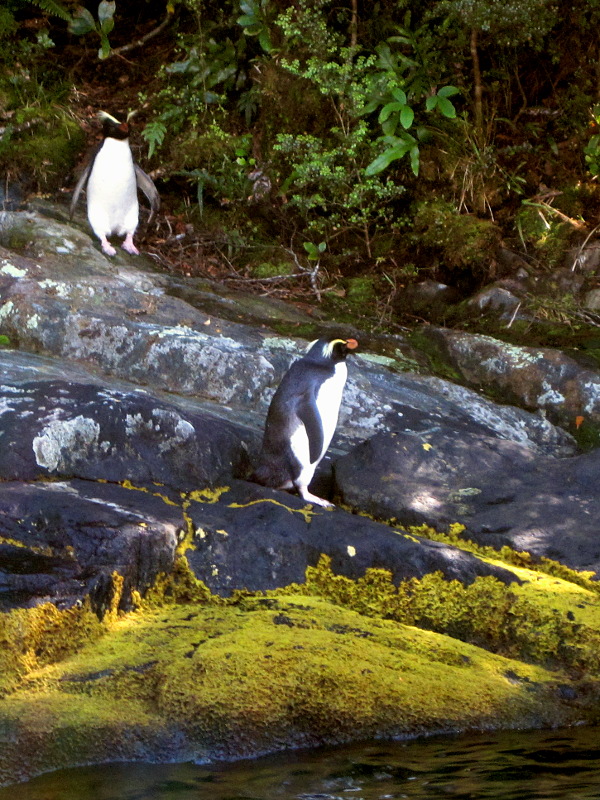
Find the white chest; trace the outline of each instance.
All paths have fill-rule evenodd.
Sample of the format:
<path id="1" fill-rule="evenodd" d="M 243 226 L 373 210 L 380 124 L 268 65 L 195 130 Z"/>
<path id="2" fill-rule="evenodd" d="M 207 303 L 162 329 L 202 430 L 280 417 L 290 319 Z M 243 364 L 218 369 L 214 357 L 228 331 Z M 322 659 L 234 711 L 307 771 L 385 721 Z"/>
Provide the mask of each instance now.
<path id="1" fill-rule="evenodd" d="M 137 226 L 138 214 L 137 186 L 133 159 L 128 141 L 107 138 L 95 158 L 89 177 L 87 188 L 88 217 L 93 228 L 98 235 L 134 231 Z"/>
<path id="2" fill-rule="evenodd" d="M 316 404 L 322 421 L 323 431 L 323 448 L 320 458 L 322 458 L 330 443 L 336 428 L 343 392 L 347 377 L 347 367 L 345 362 L 338 362 L 335 366 L 335 372 L 333 376 L 324 381 L 319 390 L 316 397 Z"/>

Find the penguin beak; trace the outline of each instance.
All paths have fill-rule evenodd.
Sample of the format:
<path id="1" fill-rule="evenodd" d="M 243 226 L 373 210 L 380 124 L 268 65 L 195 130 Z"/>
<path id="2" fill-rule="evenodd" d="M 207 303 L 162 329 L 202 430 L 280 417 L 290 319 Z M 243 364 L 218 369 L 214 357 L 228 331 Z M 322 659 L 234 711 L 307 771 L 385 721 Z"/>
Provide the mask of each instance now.
<path id="1" fill-rule="evenodd" d="M 350 338 L 345 341 L 346 347 L 349 350 L 354 350 L 358 348 L 358 342 L 356 339 Z"/>

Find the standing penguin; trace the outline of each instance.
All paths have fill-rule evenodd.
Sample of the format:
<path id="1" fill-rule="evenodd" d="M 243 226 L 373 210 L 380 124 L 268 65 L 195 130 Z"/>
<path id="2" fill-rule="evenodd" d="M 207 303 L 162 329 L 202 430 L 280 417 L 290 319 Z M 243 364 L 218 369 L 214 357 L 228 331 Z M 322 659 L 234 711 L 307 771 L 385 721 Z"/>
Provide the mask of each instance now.
<path id="1" fill-rule="evenodd" d="M 283 378 L 272 400 L 268 411 L 259 463 L 252 477 L 257 483 L 279 489 L 290 489 L 295 487 L 304 500 L 329 508 L 331 503 L 310 493 L 308 489 L 316 468 L 325 454 L 335 431 L 344 387 L 347 377 L 346 354 L 359 346 L 355 339 L 331 339 L 321 338 L 312 343 L 303 357 L 294 362 Z"/>
<path id="2" fill-rule="evenodd" d="M 113 234 L 125 236 L 122 248 L 132 254 L 139 254 L 132 237 L 139 223 L 138 187 L 144 192 L 151 206 L 150 223 L 160 206 L 160 199 L 155 186 L 150 177 L 134 162 L 129 143 L 129 127 L 127 122 L 121 123 L 106 112 L 100 112 L 99 116 L 103 123 L 103 139 L 91 160 L 84 170 L 75 188 L 70 208 L 71 218 L 82 190 L 87 181 L 87 213 L 89 222 L 95 234 L 100 240 L 103 252 L 112 257 L 117 252 L 107 239 Z"/>

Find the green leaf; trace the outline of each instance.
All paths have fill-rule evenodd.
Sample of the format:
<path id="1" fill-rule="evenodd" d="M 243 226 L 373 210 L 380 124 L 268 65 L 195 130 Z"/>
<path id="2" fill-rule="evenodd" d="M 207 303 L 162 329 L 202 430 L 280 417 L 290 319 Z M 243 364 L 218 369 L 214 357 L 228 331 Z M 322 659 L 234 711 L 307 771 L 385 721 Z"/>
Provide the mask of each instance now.
<path id="1" fill-rule="evenodd" d="M 151 158 L 157 147 L 161 146 L 165 137 L 167 129 L 165 123 L 161 121 L 155 121 L 147 124 L 141 133 L 142 137 L 147 141 L 149 145 L 148 158 Z"/>
<path id="2" fill-rule="evenodd" d="M 432 110 L 437 106 L 438 102 L 438 96 L 436 95 L 431 95 L 426 98 L 426 109 L 428 112 Z"/>
<path id="3" fill-rule="evenodd" d="M 99 3 L 98 10 L 98 18 L 102 26 L 105 21 L 113 19 L 116 8 L 116 1 L 103 0 Z"/>
<path id="4" fill-rule="evenodd" d="M 398 115 L 396 114 L 381 124 L 383 133 L 388 137 L 393 137 L 396 131 L 398 124 Z"/>
<path id="5" fill-rule="evenodd" d="M 101 46 L 98 51 L 98 57 L 100 60 L 104 60 L 109 57 L 110 53 L 110 44 L 108 39 L 105 35 L 101 35 Z"/>
<path id="6" fill-rule="evenodd" d="M 456 118 L 456 110 L 452 102 L 444 97 L 438 96 L 438 101 L 437 106 L 440 112 L 447 118 Z"/>
<path id="7" fill-rule="evenodd" d="M 271 41 L 269 32 L 265 26 L 258 36 L 258 40 L 264 52 L 268 54 L 272 52 L 273 46 Z"/>
<path id="8" fill-rule="evenodd" d="M 420 153 L 418 145 L 415 144 L 411 149 L 410 152 L 411 168 L 415 176 L 418 176 L 419 172 L 420 164 Z"/>
<path id="9" fill-rule="evenodd" d="M 392 91 L 392 96 L 402 105 L 407 105 L 407 99 L 406 95 L 404 91 L 398 88 L 397 88 Z"/>
<path id="10" fill-rule="evenodd" d="M 365 170 L 365 174 L 368 176 L 372 176 L 381 172 L 387 168 L 392 162 L 403 157 L 408 152 L 411 147 L 411 143 L 402 141 L 402 143 L 385 151 L 368 165 Z"/>
<path id="11" fill-rule="evenodd" d="M 248 27 L 256 24 L 257 22 L 256 16 L 252 15 L 242 15 L 236 20 L 238 25 L 244 27 Z"/>
<path id="12" fill-rule="evenodd" d="M 9 346 L 10 344 L 10 340 L 8 336 L 4 335 L 0 335 L 0 346 Z"/>
<path id="13" fill-rule="evenodd" d="M 323 251 L 312 242 L 304 242 L 303 246 L 306 251 L 308 255 L 309 260 L 318 260 L 320 253 Z"/>
<path id="14" fill-rule="evenodd" d="M 71 21 L 68 26 L 68 30 L 75 35 L 80 36 L 85 34 L 96 28 L 95 27 L 95 21 L 91 13 L 85 7 L 78 6 L 75 10 Z"/>
<path id="15" fill-rule="evenodd" d="M 458 94 L 460 90 L 453 86 L 444 86 L 436 93 L 440 97 L 444 97 L 446 98 Z"/>
<path id="16" fill-rule="evenodd" d="M 390 102 L 384 106 L 381 110 L 378 119 L 378 123 L 382 124 L 388 119 L 393 112 L 402 110 L 403 104 L 396 102 Z"/>
<path id="17" fill-rule="evenodd" d="M 411 127 L 414 119 L 414 111 L 410 106 L 406 105 L 402 109 L 400 115 L 400 120 L 402 127 L 406 130 Z"/>
<path id="18" fill-rule="evenodd" d="M 107 35 L 113 30 L 114 26 L 114 17 L 109 17 L 102 21 L 101 26 L 101 32 Z"/>
<path id="19" fill-rule="evenodd" d="M 318 249 L 321 253 L 325 251 L 327 247 L 327 243 L 326 242 L 322 242 L 318 244 Z"/>
<path id="20" fill-rule="evenodd" d="M 389 71 L 395 71 L 396 67 L 396 64 L 391 52 L 390 47 L 384 44 L 375 48 L 377 53 L 378 53 L 379 59 L 377 66 L 382 69 Z"/>

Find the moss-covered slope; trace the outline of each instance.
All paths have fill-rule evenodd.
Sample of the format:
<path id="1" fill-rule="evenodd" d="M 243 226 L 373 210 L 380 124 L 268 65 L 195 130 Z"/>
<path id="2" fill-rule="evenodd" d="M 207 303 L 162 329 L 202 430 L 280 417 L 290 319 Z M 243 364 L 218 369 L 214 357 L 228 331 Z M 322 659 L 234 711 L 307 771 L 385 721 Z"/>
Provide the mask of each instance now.
<path id="1" fill-rule="evenodd" d="M 546 657 L 548 648 L 529 648 L 537 659 L 509 658 L 464 640 L 383 617 L 398 616 L 398 599 L 407 596 L 405 587 L 395 590 L 378 570 L 357 584 L 332 575 L 326 562 L 310 574 L 307 584 L 264 596 L 239 595 L 227 601 L 213 597 L 187 572 L 182 559 L 176 580 L 166 580 L 132 613 L 119 616 L 113 613 L 96 625 L 88 610 L 50 613 L 45 607 L 4 615 L 3 652 L 4 696 L 0 703 L 0 780 L 8 782 L 60 766 L 119 759 L 172 759 L 234 757 L 301 745 L 337 742 L 381 736 L 410 736 L 438 731 L 566 724 L 597 719 L 600 683 L 592 662 Z M 543 621 L 555 614 L 574 624 L 568 646 L 575 647 L 600 629 L 600 595 L 585 587 L 519 567 L 520 589 L 498 586 L 498 592 L 538 610 L 539 633 L 525 627 L 530 638 L 547 637 Z M 432 581 L 410 584 L 428 598 L 429 619 L 434 624 L 445 614 L 450 629 L 456 603 Z M 493 626 L 499 617 L 487 609 L 485 591 L 479 605 L 480 629 Z M 52 648 L 49 641 L 66 641 L 65 646 Z M 456 582 L 442 582 L 451 593 Z M 362 612 L 347 607 L 362 603 Z"/>

